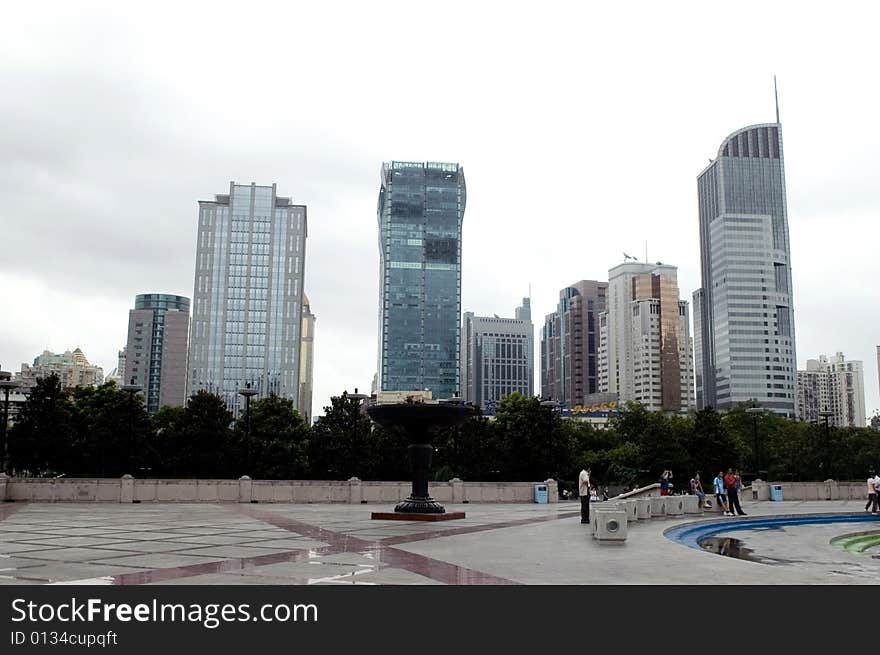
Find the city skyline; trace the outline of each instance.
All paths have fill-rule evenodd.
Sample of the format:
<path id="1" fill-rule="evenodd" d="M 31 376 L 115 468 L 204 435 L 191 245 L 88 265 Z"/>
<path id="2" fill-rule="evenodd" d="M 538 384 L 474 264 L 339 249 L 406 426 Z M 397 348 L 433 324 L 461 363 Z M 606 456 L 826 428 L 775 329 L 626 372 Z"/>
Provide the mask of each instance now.
<path id="1" fill-rule="evenodd" d="M 368 387 L 375 369 L 376 319 L 375 166 L 390 157 L 458 161 L 469 170 L 468 218 L 463 227 L 462 305 L 480 315 L 506 314 L 531 281 L 534 317 L 543 317 L 555 308 L 558 290 L 575 279 L 602 279 L 624 251 L 657 260 L 676 263 L 682 299 L 699 287 L 698 206 L 693 181 L 723 137 L 745 125 L 773 120 L 772 73 L 778 73 L 785 146 L 798 368 L 810 353 L 842 351 L 865 364 L 866 414 L 880 409 L 876 361 L 880 309 L 864 297 L 878 271 L 872 254 L 880 196 L 872 160 L 880 138 L 871 128 L 878 92 L 865 83 L 871 51 L 868 26 L 846 24 L 852 37 L 829 55 L 813 48 L 813 30 L 828 31 L 838 19 L 804 10 L 795 29 L 783 28 L 770 43 L 749 34 L 738 52 L 717 50 L 708 28 L 721 14 L 709 7 L 704 18 L 661 35 L 639 23 L 621 40 L 604 36 L 584 45 L 569 20 L 553 43 L 523 48 L 521 37 L 548 20 L 512 10 L 512 31 L 497 44 L 503 60 L 479 51 L 480 35 L 492 18 L 477 8 L 465 28 L 440 15 L 436 27 L 462 29 L 461 116 L 433 102 L 436 89 L 413 62 L 401 62 L 420 112 L 391 119 L 368 79 L 372 66 L 341 51 L 307 66 L 297 65 L 295 85 L 276 84 L 290 71 L 282 64 L 325 48 L 319 31 L 282 50 L 278 38 L 260 38 L 256 48 L 180 64 L 184 51 L 205 42 L 196 23 L 222 36 L 234 28 L 218 18 L 183 10 L 173 34 L 160 40 L 150 36 L 151 16 L 139 28 L 114 16 L 64 8 L 49 17 L 13 7 L 11 18 L 24 26 L 0 46 L 11 101 L 0 107 L 5 124 L 17 127 L 4 133 L 4 207 L 0 285 L 6 310 L 0 325 L 0 364 L 13 371 L 47 347 L 58 352 L 77 345 L 108 372 L 116 366 L 132 297 L 148 288 L 190 297 L 196 233 L 191 229 L 194 201 L 214 192 L 230 179 L 272 181 L 308 207 L 311 219 L 305 287 L 321 319 L 316 342 L 314 412 L 318 416 L 333 393 Z M 582 63 L 639 41 L 659 53 L 651 62 L 624 57 L 612 70 L 590 67 L 591 84 L 576 89 L 565 81 L 584 72 Z M 255 106 L 234 100 L 220 111 L 210 102 L 217 86 L 233 75 L 248 89 L 265 89 L 266 102 Z M 646 148 L 673 143 L 632 194 L 632 178 L 621 175 Z M 386 30 L 366 13 L 358 18 L 375 28 L 368 39 L 346 27 L 336 36 L 364 49 Z M 784 11 L 761 7 L 768 25 L 786 26 Z M 282 37 L 290 16 L 282 14 L 265 30 Z M 600 22 L 626 19 L 611 7 L 590 18 Z M 34 50 L 27 35 L 38 27 L 48 47 Z M 96 60 L 97 44 L 113 46 L 115 58 Z M 313 24 L 325 10 L 313 7 L 299 22 Z M 72 99 L 55 66 L 80 90 Z M 418 45 L 418 38 L 403 31 L 401 47 Z M 132 180 L 139 180 L 139 203 L 131 203 Z M 244 32 L 258 24 L 256 15 L 242 19 Z M 829 309 L 847 320 L 827 322 Z"/>

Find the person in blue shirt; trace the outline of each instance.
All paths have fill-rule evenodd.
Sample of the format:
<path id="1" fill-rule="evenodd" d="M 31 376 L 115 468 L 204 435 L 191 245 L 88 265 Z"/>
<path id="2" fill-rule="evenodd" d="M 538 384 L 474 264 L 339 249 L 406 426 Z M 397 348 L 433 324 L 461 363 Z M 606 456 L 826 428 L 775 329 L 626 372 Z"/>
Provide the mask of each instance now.
<path id="1" fill-rule="evenodd" d="M 719 507 L 722 508 L 725 516 L 732 515 L 728 505 L 724 482 L 724 472 L 720 470 L 713 483 L 716 500 Z"/>

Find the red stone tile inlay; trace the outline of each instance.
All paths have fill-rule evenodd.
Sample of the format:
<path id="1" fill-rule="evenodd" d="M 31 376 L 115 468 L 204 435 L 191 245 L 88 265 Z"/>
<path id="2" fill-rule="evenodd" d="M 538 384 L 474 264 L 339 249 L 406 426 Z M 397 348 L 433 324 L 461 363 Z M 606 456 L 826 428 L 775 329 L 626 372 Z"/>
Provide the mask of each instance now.
<path id="1" fill-rule="evenodd" d="M 471 533 L 519 526 L 572 517 L 581 515 L 577 512 L 566 512 L 554 515 L 528 518 L 502 522 L 458 527 L 442 530 L 436 530 L 408 535 L 401 535 L 384 538 L 380 541 L 385 545 L 392 545 L 408 543 L 440 537 Z"/>
<path id="2" fill-rule="evenodd" d="M 132 573 L 115 576 L 113 584 L 122 585 L 152 583 L 207 574 L 252 570 L 253 575 L 260 576 L 260 571 L 256 567 L 283 562 L 320 561 L 320 557 L 344 553 L 359 553 L 371 556 L 376 565 L 383 564 L 408 571 L 446 584 L 459 585 L 520 584 L 515 581 L 396 548 L 392 545 L 448 536 L 486 531 L 578 516 L 580 512 L 574 511 L 545 516 L 453 528 L 446 530 L 433 530 L 411 535 L 397 536 L 376 540 L 368 540 L 293 519 L 271 511 L 257 509 L 247 505 L 233 505 L 232 509 L 257 520 L 323 542 L 328 545 L 309 549 L 305 548 L 276 553 Z M 355 574 L 336 576 L 318 574 L 320 568 L 316 566 L 316 576 L 289 578 L 289 584 L 309 584 L 315 581 L 333 579 L 343 580 Z M 218 506 L 229 510 L 229 506 Z"/>
<path id="3" fill-rule="evenodd" d="M 27 507 L 28 503 L 12 503 L 0 502 L 0 521 L 4 520 L 21 510 Z"/>

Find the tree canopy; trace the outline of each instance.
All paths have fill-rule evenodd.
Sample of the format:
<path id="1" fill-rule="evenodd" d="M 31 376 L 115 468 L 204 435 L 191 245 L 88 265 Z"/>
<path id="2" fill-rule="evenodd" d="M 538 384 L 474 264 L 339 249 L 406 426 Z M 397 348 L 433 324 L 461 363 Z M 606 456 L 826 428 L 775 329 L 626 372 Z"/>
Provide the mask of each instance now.
<path id="1" fill-rule="evenodd" d="M 226 478 L 244 476 L 271 479 L 322 479 L 409 480 L 407 440 L 402 432 L 373 425 L 359 400 L 344 393 L 333 398 L 313 426 L 308 426 L 288 399 L 270 396 L 250 402 L 250 424 L 243 413 L 236 421 L 221 397 L 201 390 L 189 398 L 185 407 L 165 407 L 148 417 L 140 395 L 131 395 L 110 383 L 94 388 L 62 389 L 56 375 L 37 381 L 8 436 L 9 472 L 37 476 L 109 476 Z M 677 485 L 683 485 L 697 470 L 709 479 L 719 470 L 737 466 L 746 477 L 786 480 L 859 479 L 880 465 L 880 432 L 867 428 L 836 428 L 790 420 L 768 413 L 748 413 L 748 403 L 722 414 L 710 408 L 679 416 L 650 412 L 638 404 L 626 403 L 605 429 L 598 429 L 585 422 L 564 418 L 537 398 L 514 393 L 499 401 L 494 419 L 483 416 L 476 407 L 472 417 L 459 427 L 434 434 L 434 479 L 538 481 L 551 477 L 572 488 L 580 468 L 589 466 L 598 485 L 633 486 L 656 481 L 663 469 L 673 469 Z"/>

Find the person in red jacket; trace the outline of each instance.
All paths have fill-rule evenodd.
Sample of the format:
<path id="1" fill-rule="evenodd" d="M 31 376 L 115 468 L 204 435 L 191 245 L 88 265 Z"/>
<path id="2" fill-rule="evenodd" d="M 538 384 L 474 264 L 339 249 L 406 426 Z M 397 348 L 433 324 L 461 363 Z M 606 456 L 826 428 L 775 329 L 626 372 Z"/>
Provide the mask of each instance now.
<path id="1" fill-rule="evenodd" d="M 725 488 L 727 492 L 728 505 L 731 513 L 735 511 L 738 515 L 742 516 L 746 515 L 740 504 L 738 496 L 739 479 L 732 469 L 728 469 L 724 479 Z"/>

